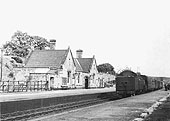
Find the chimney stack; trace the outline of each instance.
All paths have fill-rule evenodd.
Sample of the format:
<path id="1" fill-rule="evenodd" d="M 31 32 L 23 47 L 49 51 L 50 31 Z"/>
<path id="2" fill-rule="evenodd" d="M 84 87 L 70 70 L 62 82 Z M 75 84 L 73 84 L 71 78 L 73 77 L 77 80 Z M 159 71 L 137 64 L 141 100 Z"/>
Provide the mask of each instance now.
<path id="1" fill-rule="evenodd" d="M 80 49 L 76 51 L 77 58 L 82 58 L 83 50 Z"/>
<path id="2" fill-rule="evenodd" d="M 50 42 L 50 50 L 55 50 L 56 42 L 56 40 L 55 39 L 51 39 Z"/>

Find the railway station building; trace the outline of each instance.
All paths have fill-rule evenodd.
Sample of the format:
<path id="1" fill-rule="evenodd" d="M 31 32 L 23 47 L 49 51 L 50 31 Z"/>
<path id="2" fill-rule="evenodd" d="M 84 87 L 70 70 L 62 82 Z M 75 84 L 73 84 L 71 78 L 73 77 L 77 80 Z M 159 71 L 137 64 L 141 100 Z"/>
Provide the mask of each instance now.
<path id="1" fill-rule="evenodd" d="M 103 87 L 103 81 L 98 78 L 97 63 L 94 55 L 92 58 L 83 58 L 82 55 L 83 51 L 81 50 L 77 50 L 76 53 L 77 57 L 75 59 L 69 46 L 68 49 L 58 50 L 55 49 L 55 40 L 52 40 L 51 43 L 50 49 L 46 50 L 45 49 L 41 50 L 35 50 L 31 52 L 31 53 L 26 60 L 25 63 L 24 67 L 16 69 L 14 70 L 18 70 L 19 73 L 15 75 L 17 77 L 15 78 L 20 77 L 16 80 L 20 81 L 19 79 L 22 75 L 25 79 L 25 81 L 42 81 L 48 83 L 46 84 L 48 89 L 53 89 L 74 88 L 87 88 L 85 89 L 92 88 Z"/>

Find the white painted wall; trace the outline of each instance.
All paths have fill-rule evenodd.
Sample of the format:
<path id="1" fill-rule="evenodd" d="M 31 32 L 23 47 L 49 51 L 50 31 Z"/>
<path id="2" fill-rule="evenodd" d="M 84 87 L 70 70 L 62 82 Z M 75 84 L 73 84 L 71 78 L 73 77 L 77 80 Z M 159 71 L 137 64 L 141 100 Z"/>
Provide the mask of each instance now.
<path id="1" fill-rule="evenodd" d="M 89 74 L 81 72 L 76 72 L 75 78 L 75 82 L 76 88 L 84 88 L 85 86 L 84 78 L 85 76 L 89 76 Z"/>
<path id="2" fill-rule="evenodd" d="M 76 81 L 74 77 L 76 76 L 74 76 L 76 68 L 74 62 L 73 58 L 71 54 L 71 50 L 69 50 L 68 55 L 67 55 L 65 63 L 63 65 L 63 69 L 61 77 L 64 77 L 68 79 L 68 71 L 72 72 L 70 73 L 69 82 L 67 84 L 68 87 L 74 88 L 76 84 Z"/>
<path id="3" fill-rule="evenodd" d="M 99 87 L 98 73 L 97 66 L 97 65 L 94 57 L 93 61 L 90 71 L 90 76 L 91 74 L 90 78 L 91 76 L 90 81 L 90 87 Z M 93 77 L 93 75 L 94 75 L 94 76 Z"/>

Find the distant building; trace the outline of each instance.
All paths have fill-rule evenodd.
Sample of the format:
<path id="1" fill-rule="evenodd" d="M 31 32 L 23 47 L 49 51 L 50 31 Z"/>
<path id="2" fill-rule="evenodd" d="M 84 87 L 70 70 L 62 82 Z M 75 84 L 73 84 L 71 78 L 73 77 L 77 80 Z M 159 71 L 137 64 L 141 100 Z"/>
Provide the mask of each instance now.
<path id="1" fill-rule="evenodd" d="M 106 73 L 98 73 L 99 80 L 100 79 L 102 79 L 104 83 L 111 82 L 111 81 L 115 81 L 116 76 L 112 74 Z"/>

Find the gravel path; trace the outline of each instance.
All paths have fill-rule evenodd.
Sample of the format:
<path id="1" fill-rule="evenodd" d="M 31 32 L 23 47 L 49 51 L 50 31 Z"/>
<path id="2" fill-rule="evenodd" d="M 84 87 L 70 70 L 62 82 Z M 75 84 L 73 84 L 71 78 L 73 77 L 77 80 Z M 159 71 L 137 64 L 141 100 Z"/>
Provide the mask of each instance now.
<path id="1" fill-rule="evenodd" d="M 135 96 L 118 100 L 113 101 L 97 105 L 80 109 L 59 114 L 57 114 L 40 118 L 33 121 L 130 121 L 140 116 L 141 113 L 148 108 L 154 104 L 155 102 L 168 95 L 168 92 L 163 90 L 158 90 L 160 91 L 157 91 L 145 94 Z"/>

